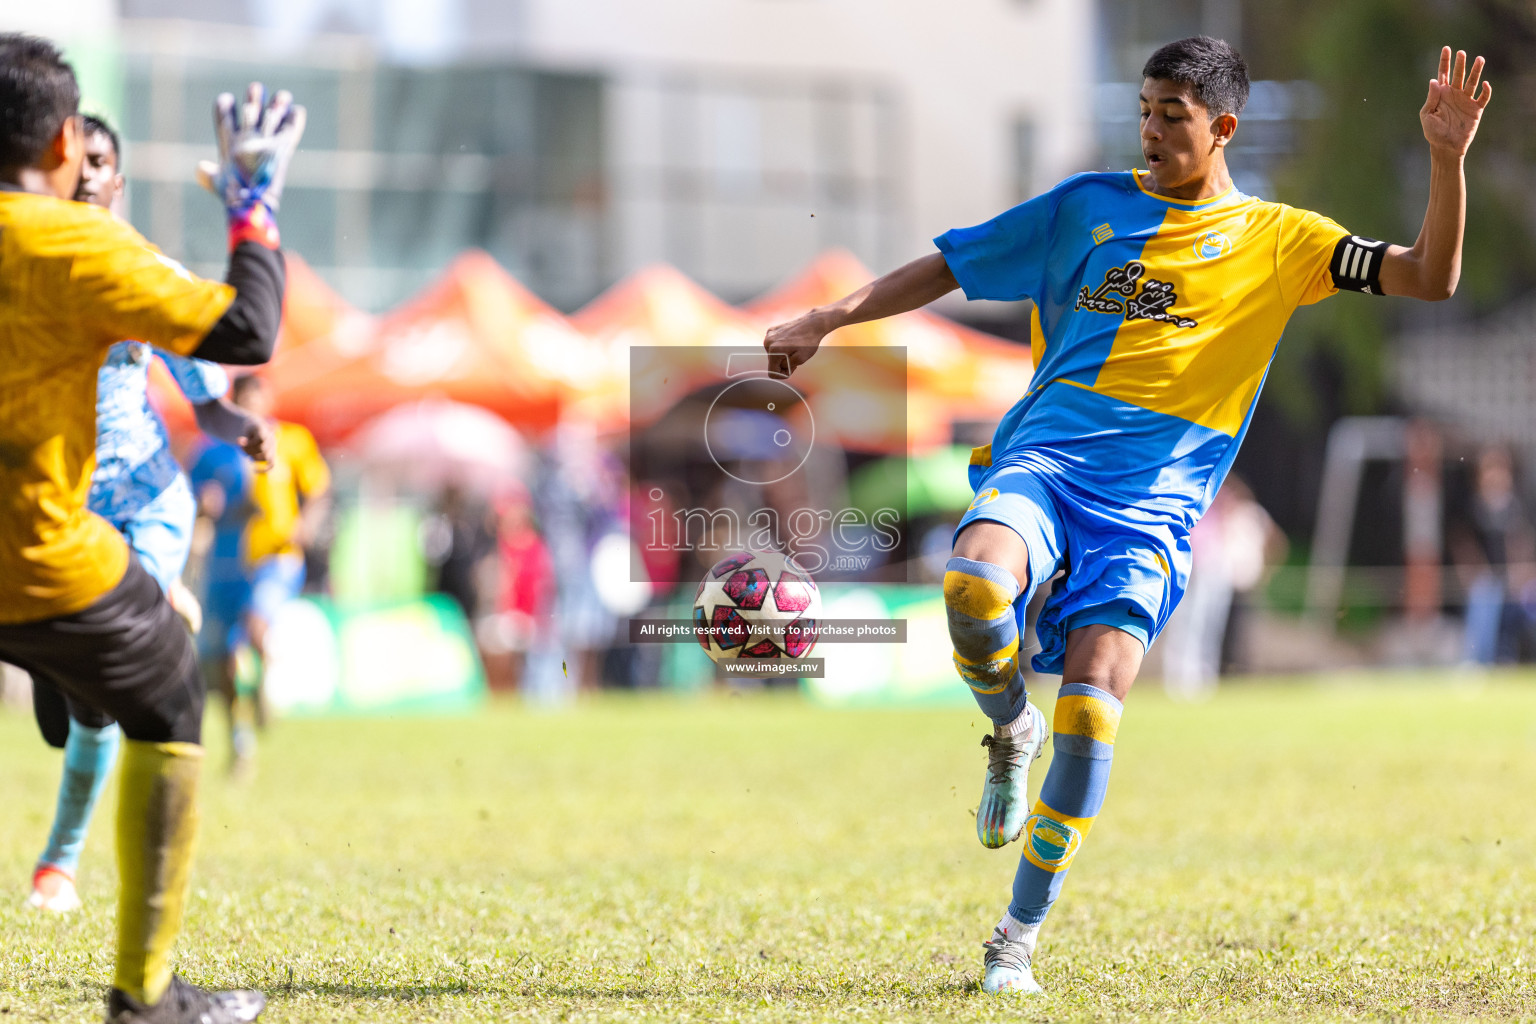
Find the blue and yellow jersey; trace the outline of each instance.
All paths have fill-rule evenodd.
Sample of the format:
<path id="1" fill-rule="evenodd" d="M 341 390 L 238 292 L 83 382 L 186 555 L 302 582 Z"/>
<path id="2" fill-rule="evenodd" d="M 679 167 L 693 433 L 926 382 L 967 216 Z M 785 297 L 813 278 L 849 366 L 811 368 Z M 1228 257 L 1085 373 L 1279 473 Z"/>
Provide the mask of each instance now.
<path id="1" fill-rule="evenodd" d="M 1130 514 L 1189 528 L 1208 507 L 1234 459 L 1285 324 L 1296 307 L 1318 301 L 1337 290 L 1329 265 L 1349 232 L 1324 216 L 1247 196 L 1233 188 L 1211 199 L 1190 202 L 1154 195 L 1138 172 L 1081 174 L 981 225 L 949 231 L 935 240 L 968 299 L 1034 300 L 1032 351 L 1037 366 L 1031 389 L 1002 419 L 991 445 L 973 452 L 972 482 L 977 485 L 991 465 L 1022 464 L 1055 479 L 1055 483 Z"/>

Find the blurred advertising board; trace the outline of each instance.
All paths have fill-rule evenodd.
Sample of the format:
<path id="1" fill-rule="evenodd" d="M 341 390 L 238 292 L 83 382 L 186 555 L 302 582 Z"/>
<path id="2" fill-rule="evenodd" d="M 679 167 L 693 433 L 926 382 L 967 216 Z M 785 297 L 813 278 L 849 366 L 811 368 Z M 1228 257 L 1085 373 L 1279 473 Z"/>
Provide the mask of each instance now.
<path id="1" fill-rule="evenodd" d="M 897 619 L 906 621 L 906 643 L 819 643 L 814 652 L 825 661 L 823 677 L 801 681 L 806 694 L 817 703 L 832 706 L 974 706 L 973 698 L 954 670 L 943 598 L 939 588 L 929 585 L 834 585 L 824 586 L 822 614 L 829 619 Z"/>
<path id="2" fill-rule="evenodd" d="M 953 668 L 944 602 L 939 588 L 931 585 L 879 584 L 829 584 L 821 587 L 823 620 L 904 620 L 905 642 L 886 643 L 818 641 L 811 655 L 822 662 L 819 678 L 801 678 L 801 690 L 814 702 L 827 706 L 941 706 L 974 707 L 973 698 Z M 692 639 L 663 646 L 663 684 L 676 691 L 701 691 L 717 681 L 710 660 Z M 680 607 L 668 613 L 679 619 L 686 614 Z"/>
<path id="3" fill-rule="evenodd" d="M 455 712 L 473 708 L 486 701 L 486 680 L 469 627 L 457 605 L 442 594 L 422 598 L 359 606 L 338 606 L 323 598 L 302 598 L 288 603 L 277 615 L 269 633 L 266 690 L 272 709 L 282 715 L 317 716 L 336 714 L 399 714 Z"/>

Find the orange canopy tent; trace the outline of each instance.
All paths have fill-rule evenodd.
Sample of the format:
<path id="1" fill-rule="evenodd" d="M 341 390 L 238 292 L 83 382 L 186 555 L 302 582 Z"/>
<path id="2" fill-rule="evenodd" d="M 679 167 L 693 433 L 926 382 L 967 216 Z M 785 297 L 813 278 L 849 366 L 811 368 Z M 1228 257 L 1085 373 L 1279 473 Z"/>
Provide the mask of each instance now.
<path id="1" fill-rule="evenodd" d="M 719 358 L 706 350 L 723 346 L 747 348 L 760 344 L 761 337 L 752 321 L 670 266 L 656 265 L 641 270 L 617 283 L 571 317 L 571 325 L 597 345 L 602 357 L 595 363 L 585 399 L 576 403 L 571 412 L 596 424 L 601 431 L 621 430 L 633 422 L 647 424 L 654 421 L 683 396 L 720 379 Z M 632 347 L 665 347 L 678 349 L 658 359 L 631 359 Z M 632 393 L 640 407 L 629 408 Z M 631 386 L 631 372 L 639 374 Z"/>
<path id="2" fill-rule="evenodd" d="M 651 266 L 623 280 L 572 317 L 571 323 L 603 348 L 606 372 L 595 384 L 590 396 L 572 409 L 606 429 L 620 429 L 631 422 L 643 426 L 653 424 L 687 394 L 728 381 L 732 375 L 763 375 L 770 367 L 762 348 L 762 324 L 751 316 L 724 303 L 671 266 Z M 890 452 L 904 450 L 906 433 L 898 410 L 888 398 L 904 389 L 905 380 L 890 371 L 889 362 L 851 356 L 840 363 L 814 362 L 797 371 L 789 383 L 810 401 L 820 435 L 857 449 Z M 635 347 L 667 348 L 666 352 L 633 354 Z"/>
<path id="3" fill-rule="evenodd" d="M 999 417 L 1028 390 L 1033 364 L 1028 349 L 976 331 L 920 309 L 900 316 L 841 328 L 828 337 L 826 345 L 902 346 L 906 350 L 909 389 L 908 400 L 909 434 L 914 450 L 948 443 L 950 420 Z M 846 250 L 832 250 L 822 255 L 797 276 L 744 308 L 764 327 L 796 317 L 812 308 L 836 300 L 866 284 L 876 276 Z"/>
<path id="4" fill-rule="evenodd" d="M 276 350 L 279 354 L 301 347 L 318 338 L 331 338 L 351 332 L 366 332 L 369 317 L 353 307 L 332 290 L 300 256 L 286 254 L 286 289 L 282 325 Z"/>
<path id="5" fill-rule="evenodd" d="M 275 351 L 277 358 L 304 347 L 317 340 L 325 340 L 345 348 L 349 342 L 354 346 L 367 339 L 372 329 L 372 319 L 346 302 L 298 255 L 286 252 L 286 286 L 282 319 Z M 163 365 L 155 359 L 150 365 L 149 386 L 151 401 L 160 412 L 174 440 L 183 441 L 196 430 L 192 409 Z M 243 367 L 231 372 L 247 372 Z"/>
<path id="6" fill-rule="evenodd" d="M 281 354 L 267 373 L 277 395 L 277 416 L 306 424 L 324 443 L 339 440 L 373 416 L 408 401 L 439 398 L 480 406 L 525 429 L 537 431 L 553 425 L 571 388 L 572 367 L 581 367 L 590 357 L 588 341 L 571 329 L 562 316 L 514 280 L 486 253 L 474 251 L 461 255 L 435 283 L 407 303 L 379 319 L 363 345 L 338 345 L 336 336 Z"/>

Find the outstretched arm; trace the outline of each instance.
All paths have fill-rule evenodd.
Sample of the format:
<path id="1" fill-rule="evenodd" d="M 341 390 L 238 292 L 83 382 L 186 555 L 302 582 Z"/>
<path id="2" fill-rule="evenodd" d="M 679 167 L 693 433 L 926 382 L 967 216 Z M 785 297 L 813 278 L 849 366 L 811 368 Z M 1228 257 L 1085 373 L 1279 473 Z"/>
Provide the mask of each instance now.
<path id="1" fill-rule="evenodd" d="M 883 318 L 919 308 L 957 288 L 958 283 L 942 254 L 936 253 L 914 260 L 837 301 L 815 309 L 794 320 L 771 327 L 766 333 L 764 347 L 769 352 L 786 354 L 792 371 L 812 357 L 826 335 L 841 327 Z"/>
<path id="2" fill-rule="evenodd" d="M 1413 247 L 1388 246 L 1379 276 L 1383 293 L 1435 301 L 1451 297 L 1459 280 L 1465 219 L 1465 190 L 1464 159 L 1492 93 L 1491 83 L 1481 81 L 1485 60 L 1479 55 L 1468 70 L 1466 53 L 1458 50 L 1453 60 L 1449 46 L 1441 51 L 1437 78 L 1429 83 L 1429 93 L 1419 116 L 1431 154 L 1430 199 L 1421 231 Z"/>

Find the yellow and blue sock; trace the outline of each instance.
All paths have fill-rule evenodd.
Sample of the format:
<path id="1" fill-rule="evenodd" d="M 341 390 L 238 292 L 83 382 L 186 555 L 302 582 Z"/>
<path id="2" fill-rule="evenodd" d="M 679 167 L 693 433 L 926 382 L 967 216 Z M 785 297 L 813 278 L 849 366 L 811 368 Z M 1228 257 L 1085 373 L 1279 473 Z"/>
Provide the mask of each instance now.
<path id="1" fill-rule="evenodd" d="M 1008 727 L 1020 721 L 1028 704 L 1025 683 L 1019 664 L 1019 636 L 1014 607 L 1020 589 L 1012 573 L 996 564 L 957 557 L 948 560 L 943 586 L 950 635 L 954 649 L 954 664 L 981 708 L 997 727 Z"/>
<path id="2" fill-rule="evenodd" d="M 181 742 L 153 743 L 127 739 L 123 745 L 117 827 L 117 847 L 120 876 L 117 957 L 113 986 L 144 1005 L 158 1003 L 171 982 L 170 951 L 179 933 L 187 895 L 199 821 L 198 795 L 204 749 L 198 744 Z"/>
<path id="3" fill-rule="evenodd" d="M 1071 863 L 1102 807 L 1111 769 L 1115 738 L 1124 706 L 1109 692 L 1087 684 L 1070 683 L 1060 686 L 1053 726 L 1054 755 L 1035 806 L 1022 831 L 1023 849 L 1007 917 L 1028 931 L 1029 942 L 1058 896 Z"/>
<path id="4" fill-rule="evenodd" d="M 102 728 L 91 728 L 71 719 L 65 747 L 64 764 L 53 825 L 38 867 L 51 867 L 75 877 L 92 815 L 115 760 L 121 736 L 120 727 L 114 723 Z"/>

